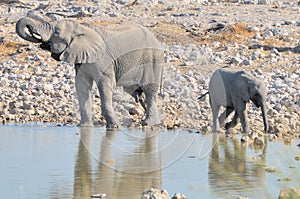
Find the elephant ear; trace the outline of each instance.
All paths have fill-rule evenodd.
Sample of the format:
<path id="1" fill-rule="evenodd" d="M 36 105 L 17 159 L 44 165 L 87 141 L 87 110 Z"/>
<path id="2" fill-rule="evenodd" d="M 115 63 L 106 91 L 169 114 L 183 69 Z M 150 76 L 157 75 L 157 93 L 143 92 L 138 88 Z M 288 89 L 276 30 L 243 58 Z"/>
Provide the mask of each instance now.
<path id="1" fill-rule="evenodd" d="M 72 38 L 68 46 L 67 47 L 60 56 L 60 60 L 65 61 L 69 63 L 93 63 L 97 62 L 102 55 L 104 55 L 105 44 L 101 36 L 93 30 L 80 24 L 75 23 L 74 28 L 74 33 Z"/>
<path id="2" fill-rule="evenodd" d="M 237 94 L 239 97 L 240 98 L 244 100 L 242 101 L 249 102 L 250 98 L 249 89 L 249 79 L 247 75 L 242 71 L 240 71 L 241 74 L 236 77 L 233 81 L 232 83 L 233 93 Z"/>

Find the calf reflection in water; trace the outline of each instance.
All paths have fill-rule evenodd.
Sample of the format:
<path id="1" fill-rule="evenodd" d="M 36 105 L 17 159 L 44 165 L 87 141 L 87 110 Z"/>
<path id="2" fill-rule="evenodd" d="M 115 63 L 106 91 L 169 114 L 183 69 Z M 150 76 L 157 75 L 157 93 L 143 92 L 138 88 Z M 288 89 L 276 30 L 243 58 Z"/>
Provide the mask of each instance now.
<path id="1" fill-rule="evenodd" d="M 93 128 L 85 127 L 80 127 L 80 140 L 74 176 L 74 187 L 73 198 L 88 198 L 94 194 L 106 193 L 107 197 L 111 199 L 118 198 L 126 199 L 139 198 L 144 190 L 152 187 L 161 188 L 162 184 L 161 167 L 161 162 L 157 147 L 157 132 L 152 131 L 150 128 L 140 133 L 145 135 L 145 138 L 141 139 L 141 142 L 132 150 L 127 151 L 114 142 L 119 133 L 125 133 L 123 132 L 114 132 L 108 131 L 103 135 L 99 144 L 100 146 L 100 154 L 98 157 L 94 157 L 95 154 L 91 154 L 91 148 L 93 144 L 91 138 Z M 134 139 L 133 135 L 130 139 Z"/>
<path id="2" fill-rule="evenodd" d="M 217 197 L 226 198 L 232 198 L 240 196 L 249 197 L 251 198 L 251 194 L 262 187 L 262 182 L 264 182 L 265 174 L 263 165 L 265 164 L 266 160 L 266 152 L 267 146 L 265 145 L 258 148 L 253 148 L 256 152 L 261 154 L 261 159 L 256 160 L 252 160 L 251 157 L 247 157 L 247 152 L 248 146 L 240 141 L 240 139 L 234 138 L 231 139 L 224 136 L 225 135 L 213 134 L 213 147 L 210 155 L 208 176 L 209 178 L 209 184 L 213 192 Z M 267 143 L 267 140 L 264 141 Z"/>

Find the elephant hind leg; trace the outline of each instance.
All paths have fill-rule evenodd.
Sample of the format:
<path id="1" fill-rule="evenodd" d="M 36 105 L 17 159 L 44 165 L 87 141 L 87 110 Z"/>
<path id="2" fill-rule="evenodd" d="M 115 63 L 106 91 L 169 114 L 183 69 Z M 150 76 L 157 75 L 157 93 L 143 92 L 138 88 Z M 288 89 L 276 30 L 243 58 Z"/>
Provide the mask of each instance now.
<path id="1" fill-rule="evenodd" d="M 138 103 L 140 100 L 139 99 L 141 96 L 143 92 L 142 88 L 140 86 L 138 89 L 134 90 L 133 94 L 132 95 L 134 98 L 136 103 Z"/>
<path id="2" fill-rule="evenodd" d="M 213 123 L 213 127 L 212 132 L 215 133 L 219 132 L 221 131 L 219 122 L 218 117 L 219 112 L 219 108 L 218 106 L 216 107 L 212 107 Z"/>
<path id="3" fill-rule="evenodd" d="M 229 107 L 227 106 L 225 110 L 219 117 L 219 123 L 222 128 L 225 124 L 224 124 L 226 119 L 234 110 L 234 108 L 233 107 Z"/>
<path id="4" fill-rule="evenodd" d="M 227 130 L 231 128 L 233 128 L 237 125 L 238 119 L 238 114 L 239 113 L 235 112 L 234 116 L 232 120 L 233 121 L 228 122 L 227 124 L 226 122 L 225 129 Z"/>
<path id="5" fill-rule="evenodd" d="M 145 97 L 145 95 L 141 95 L 139 98 L 139 102 L 142 106 L 144 109 L 146 113 L 147 111 L 147 105 Z"/>
<path id="6" fill-rule="evenodd" d="M 140 87 L 137 89 L 136 89 L 132 95 L 134 98 L 136 103 L 140 103 L 146 112 L 147 110 L 147 108 L 145 100 L 144 92 L 142 88 Z"/>
<path id="7" fill-rule="evenodd" d="M 158 86 L 155 84 L 150 84 L 144 87 L 144 92 L 146 96 L 145 104 L 146 116 L 145 120 L 142 123 L 142 125 L 147 126 L 151 126 L 158 125 L 160 122 L 158 114 L 157 102 L 156 99 L 157 101 Z"/>
<path id="8" fill-rule="evenodd" d="M 225 127 L 226 129 L 233 128 L 235 126 L 236 126 L 238 118 L 240 118 L 242 124 L 242 128 L 244 133 L 249 133 L 248 121 L 247 120 L 246 103 L 242 100 L 240 99 L 235 101 L 235 109 L 236 111 L 234 116 L 231 122 L 227 123 Z"/>

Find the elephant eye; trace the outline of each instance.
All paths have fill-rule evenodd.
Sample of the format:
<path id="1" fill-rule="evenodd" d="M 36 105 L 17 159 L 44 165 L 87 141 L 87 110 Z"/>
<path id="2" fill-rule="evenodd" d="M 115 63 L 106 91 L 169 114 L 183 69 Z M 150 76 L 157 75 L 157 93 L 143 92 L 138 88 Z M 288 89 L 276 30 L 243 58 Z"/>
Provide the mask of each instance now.
<path id="1" fill-rule="evenodd" d="M 55 28 L 54 33 L 55 35 L 59 35 L 60 30 L 57 28 Z"/>

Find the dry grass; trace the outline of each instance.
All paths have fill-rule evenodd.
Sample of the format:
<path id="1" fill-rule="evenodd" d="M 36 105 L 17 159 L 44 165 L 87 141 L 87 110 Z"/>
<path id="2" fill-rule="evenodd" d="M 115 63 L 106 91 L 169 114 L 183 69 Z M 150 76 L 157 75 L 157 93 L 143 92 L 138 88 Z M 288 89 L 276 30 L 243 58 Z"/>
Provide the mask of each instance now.
<path id="1" fill-rule="evenodd" d="M 247 40 L 248 40 L 254 36 L 256 34 L 253 32 L 249 32 L 247 29 L 245 24 L 236 23 L 236 24 L 226 26 L 225 28 L 217 32 L 213 33 L 206 32 L 204 37 L 200 38 L 201 43 L 206 44 L 210 44 L 217 41 L 221 43 L 222 44 L 231 44 L 234 42 L 238 43 L 238 44 L 247 42 Z M 198 40 L 197 37 L 196 40 Z"/>
<path id="2" fill-rule="evenodd" d="M 12 41 L 8 41 L 6 42 L 5 42 L 1 44 L 0 45 L 0 59 L 6 59 L 10 56 L 8 55 L 15 53 L 19 48 L 21 44 L 22 43 Z"/>
<path id="3" fill-rule="evenodd" d="M 159 40 L 168 44 L 179 44 L 183 45 L 191 43 L 198 45 L 210 44 L 217 41 L 223 44 L 236 42 L 237 43 L 244 43 L 256 34 L 247 30 L 246 25 L 238 23 L 231 25 L 227 26 L 223 29 L 221 31 L 212 33 L 201 30 L 190 28 L 192 29 L 187 29 L 183 28 L 175 24 L 159 23 L 150 29 L 156 34 L 156 35 Z"/>
<path id="4" fill-rule="evenodd" d="M 1 61 L 10 60 L 12 59 L 12 55 L 17 55 L 18 62 L 19 64 L 23 64 L 28 63 L 28 60 L 25 59 L 26 56 L 33 56 L 38 55 L 45 58 L 45 60 L 48 64 L 53 66 L 54 68 L 57 64 L 56 61 L 47 58 L 50 57 L 50 53 L 47 52 L 42 50 L 37 52 L 33 51 L 30 51 L 26 50 L 29 45 L 29 42 L 25 41 L 24 43 L 12 41 L 7 41 L 0 45 L 0 59 Z M 17 50 L 20 49 L 23 51 L 21 53 L 17 53 Z M 39 65 L 40 63 L 40 61 L 36 61 L 36 64 Z M 30 72 L 32 71 L 27 71 Z"/>
<path id="5" fill-rule="evenodd" d="M 266 39 L 260 43 L 262 44 L 260 45 L 265 45 L 277 47 L 284 47 L 286 44 L 287 43 L 282 40 L 283 39 L 279 40 L 281 39 L 268 38 L 270 39 Z M 290 45 L 289 47 L 291 47 Z"/>
<path id="6" fill-rule="evenodd" d="M 190 34 L 188 33 L 182 28 L 175 24 L 161 23 L 159 23 L 154 26 L 148 28 L 155 34 L 159 41 L 166 43 L 170 45 L 179 44 L 184 45 L 188 43 L 193 43 L 196 41 L 188 35 Z"/>
<path id="7" fill-rule="evenodd" d="M 93 22 L 90 22 L 95 25 L 104 26 L 113 24 L 117 24 L 117 21 L 97 21 Z"/>
<path id="8" fill-rule="evenodd" d="M 227 26 L 223 29 L 218 32 L 207 32 L 198 30 L 190 31 L 192 30 L 186 31 L 186 29 L 176 24 L 160 23 L 154 26 L 149 28 L 157 37 L 160 41 L 170 45 L 178 44 L 183 45 L 189 44 L 202 45 L 210 45 L 215 42 L 219 42 L 223 45 L 232 45 L 234 42 L 240 45 L 250 45 L 249 42 L 250 39 L 255 36 L 256 32 L 249 32 L 245 24 L 238 23 Z M 262 60 L 256 62 L 250 66 L 244 66 L 243 68 L 255 69 L 260 66 L 264 66 L 260 68 L 264 71 L 270 71 L 275 67 L 288 72 L 292 72 L 300 68 L 300 65 L 296 65 L 287 67 L 283 67 L 287 64 L 285 60 L 274 63 L 270 62 L 271 57 L 269 56 L 270 52 L 268 51 L 264 51 L 266 58 Z M 271 38 L 262 41 L 261 45 L 267 45 L 279 47 L 284 47 L 288 44 L 282 39 L 277 39 Z M 296 60 L 299 55 L 294 53 L 285 52 L 282 53 L 285 58 L 289 58 L 289 60 Z M 244 49 L 244 53 L 251 53 L 249 49 Z M 176 65 L 174 66 L 181 64 L 181 62 L 173 63 L 173 62 L 169 64 Z M 185 67 L 189 70 L 193 69 L 189 67 Z M 183 67 L 180 67 L 182 71 Z"/>

